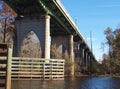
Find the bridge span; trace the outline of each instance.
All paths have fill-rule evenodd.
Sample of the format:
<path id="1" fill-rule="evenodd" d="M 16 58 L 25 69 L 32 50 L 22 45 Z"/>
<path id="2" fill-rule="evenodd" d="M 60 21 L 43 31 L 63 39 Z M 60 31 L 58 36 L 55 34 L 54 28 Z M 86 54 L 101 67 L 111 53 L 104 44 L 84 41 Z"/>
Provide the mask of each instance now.
<path id="1" fill-rule="evenodd" d="M 56 45 L 58 50 L 60 49 L 60 51 L 62 58 L 65 54 L 69 56 L 70 61 L 75 62 L 73 61 L 77 60 L 79 65 L 85 67 L 87 70 L 92 64 L 92 63 L 96 61 L 95 57 L 84 38 L 80 32 L 80 31 L 76 25 L 73 21 L 68 13 L 64 7 L 59 0 L 4 0 L 4 2 L 8 4 L 18 15 L 18 17 L 16 17 L 15 24 L 15 33 L 16 31 L 14 42 L 14 52 L 13 50 L 14 56 L 19 56 L 21 47 L 22 44 L 24 39 L 29 32 L 32 31 L 35 33 L 40 41 L 41 48 L 42 52 L 42 58 L 49 59 L 53 58 L 52 57 L 50 51 L 51 50 L 50 47 L 53 43 L 54 44 Z M 71 75 L 74 75 L 74 66 L 72 66 L 71 71 Z"/>

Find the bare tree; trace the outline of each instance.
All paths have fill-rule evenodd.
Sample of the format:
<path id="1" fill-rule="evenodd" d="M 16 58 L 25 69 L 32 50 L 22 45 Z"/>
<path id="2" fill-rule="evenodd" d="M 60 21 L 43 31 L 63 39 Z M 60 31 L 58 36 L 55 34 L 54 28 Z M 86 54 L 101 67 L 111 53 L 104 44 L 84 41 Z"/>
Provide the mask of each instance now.
<path id="1" fill-rule="evenodd" d="M 35 37 L 35 34 L 32 30 L 26 37 L 23 42 L 22 49 L 21 47 L 21 52 L 20 56 L 25 57 L 37 57 L 41 58 L 42 56 L 40 55 L 42 55 L 40 43 L 37 37 Z M 37 40 L 34 40 L 35 39 Z"/>
<path id="2" fill-rule="evenodd" d="M 1 3 L 1 7 L 0 18 L 0 26 L 1 24 L 0 33 L 1 36 L 0 39 L 1 37 L 0 41 L 4 42 L 5 44 L 5 42 L 9 43 L 7 42 L 12 43 L 13 43 L 14 28 L 14 24 L 15 18 L 17 15 L 7 4 L 2 1 L 0 3 Z"/>

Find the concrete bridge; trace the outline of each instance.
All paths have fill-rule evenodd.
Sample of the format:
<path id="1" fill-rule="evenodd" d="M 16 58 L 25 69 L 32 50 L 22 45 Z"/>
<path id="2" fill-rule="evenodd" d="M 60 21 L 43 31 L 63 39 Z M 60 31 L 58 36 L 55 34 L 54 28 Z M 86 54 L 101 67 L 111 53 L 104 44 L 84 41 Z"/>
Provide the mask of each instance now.
<path id="1" fill-rule="evenodd" d="M 60 48 L 61 55 L 67 54 L 70 60 L 73 62 L 78 59 L 78 63 L 81 62 L 80 64 L 86 68 L 87 68 L 92 65 L 92 62 L 96 61 L 95 57 L 85 40 L 80 31 L 71 18 L 59 0 L 4 0 L 18 15 L 18 17 L 16 17 L 15 24 L 15 31 L 14 50 L 14 56 L 19 56 L 20 50 L 24 39 L 29 32 L 32 31 L 35 33 L 40 41 L 41 48 L 42 52 L 42 58 L 49 59 L 51 58 L 50 53 L 50 45 L 55 44 L 56 44 L 57 47 L 59 51 Z M 74 65 L 71 69 L 71 75 L 74 75 Z"/>

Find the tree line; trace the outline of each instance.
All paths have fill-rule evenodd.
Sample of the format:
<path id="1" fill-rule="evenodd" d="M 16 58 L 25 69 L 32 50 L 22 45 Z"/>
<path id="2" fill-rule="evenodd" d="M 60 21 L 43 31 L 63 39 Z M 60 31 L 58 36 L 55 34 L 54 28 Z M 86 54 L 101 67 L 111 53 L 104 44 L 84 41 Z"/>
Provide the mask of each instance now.
<path id="1" fill-rule="evenodd" d="M 106 42 L 105 43 L 108 47 L 108 53 L 104 53 L 103 56 L 103 58 L 102 63 L 100 69 L 101 67 L 101 72 L 105 74 L 117 75 L 118 77 L 120 74 L 120 27 L 114 30 L 112 30 L 109 26 L 104 32 L 106 38 Z"/>

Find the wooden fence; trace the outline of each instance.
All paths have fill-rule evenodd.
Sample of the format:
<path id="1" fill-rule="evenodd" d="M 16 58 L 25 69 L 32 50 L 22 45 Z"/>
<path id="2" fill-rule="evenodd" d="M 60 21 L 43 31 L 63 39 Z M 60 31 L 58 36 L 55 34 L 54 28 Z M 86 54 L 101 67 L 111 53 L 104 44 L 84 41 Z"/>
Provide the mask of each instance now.
<path id="1" fill-rule="evenodd" d="M 31 79 L 46 80 L 51 80 L 49 79 L 55 80 L 59 80 L 64 79 L 64 60 L 56 59 L 51 59 L 47 60 L 39 58 L 25 58 L 17 57 L 13 57 L 12 60 L 12 66 L 11 68 L 12 72 L 11 77 L 12 75 L 12 79 Z"/>
<path id="2" fill-rule="evenodd" d="M 12 48 L 10 44 L 0 44 L 0 89 L 11 89 L 11 80 L 15 80 L 14 79 L 18 80 L 23 79 L 23 80 L 28 79 L 45 80 L 63 80 L 64 78 L 64 60 L 58 59 L 50 59 L 34 58 L 26 58 L 16 57 L 12 57 Z"/>

